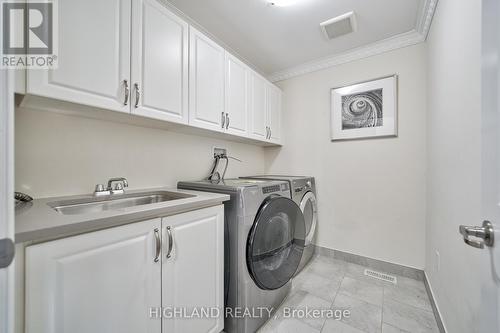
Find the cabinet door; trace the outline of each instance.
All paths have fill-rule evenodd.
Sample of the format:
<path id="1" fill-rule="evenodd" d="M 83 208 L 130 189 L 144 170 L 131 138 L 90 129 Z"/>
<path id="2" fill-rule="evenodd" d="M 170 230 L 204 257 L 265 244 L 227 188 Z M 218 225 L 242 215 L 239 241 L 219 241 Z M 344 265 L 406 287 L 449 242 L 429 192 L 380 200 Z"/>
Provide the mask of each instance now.
<path id="1" fill-rule="evenodd" d="M 134 2 L 133 18 L 132 55 L 132 113 L 148 117 L 180 123 L 188 124 L 188 24 L 169 11 L 166 7 L 155 0 L 139 0 Z"/>
<path id="2" fill-rule="evenodd" d="M 268 84 L 267 101 L 267 108 L 268 126 L 270 131 L 269 138 L 271 142 L 277 143 L 281 143 L 281 107 L 282 93 L 280 89 L 272 84 Z"/>
<path id="3" fill-rule="evenodd" d="M 85 234 L 26 247 L 26 280 L 25 284 L 26 296 L 26 315 L 25 324 L 27 333 L 59 333 L 118 332 L 122 333 L 153 332 L 157 333 L 161 331 L 161 319 L 149 319 L 150 307 L 161 307 L 161 259 L 154 263 L 156 242 L 154 229 L 161 229 L 161 219 L 147 221 Z M 161 238 L 161 230 L 156 234 Z"/>
<path id="4" fill-rule="evenodd" d="M 189 104 L 189 115 L 190 125 L 203 128 L 219 131 L 223 131 L 224 107 L 224 65 L 225 53 L 224 49 L 204 35 L 190 26 L 190 40 L 189 85 L 190 89 Z"/>
<path id="5" fill-rule="evenodd" d="M 224 318 L 223 305 L 224 280 L 223 276 L 224 262 L 223 222 L 224 218 L 223 206 L 217 206 L 174 216 L 162 219 L 163 232 L 162 279 L 162 304 L 164 308 L 189 309 L 187 311 L 207 309 L 216 309 L 220 312 L 218 318 L 163 318 L 163 333 L 180 332 L 201 333 L 222 331 Z M 168 259 L 169 245 L 173 248 Z"/>
<path id="6" fill-rule="evenodd" d="M 226 121 L 226 132 L 233 134 L 243 136 L 247 136 L 248 106 L 249 99 L 248 98 L 248 67 L 233 56 L 226 52 L 226 62 L 225 99 L 226 101 L 225 108 L 227 116 Z"/>
<path id="7" fill-rule="evenodd" d="M 267 108 L 266 95 L 267 90 L 266 87 L 267 82 L 260 76 L 254 72 L 251 72 L 250 79 L 250 93 L 249 128 L 249 136 L 256 139 L 262 140 L 266 140 L 268 132 L 267 131 L 267 121 L 266 112 Z"/>
<path id="8" fill-rule="evenodd" d="M 131 16 L 131 0 L 66 0 L 58 2 L 58 18 L 59 22 L 58 37 L 58 68 L 53 70 L 27 70 L 27 93 L 97 107 L 126 112 L 130 111 L 129 105 L 125 105 L 126 85 L 130 85 L 130 38 Z"/>

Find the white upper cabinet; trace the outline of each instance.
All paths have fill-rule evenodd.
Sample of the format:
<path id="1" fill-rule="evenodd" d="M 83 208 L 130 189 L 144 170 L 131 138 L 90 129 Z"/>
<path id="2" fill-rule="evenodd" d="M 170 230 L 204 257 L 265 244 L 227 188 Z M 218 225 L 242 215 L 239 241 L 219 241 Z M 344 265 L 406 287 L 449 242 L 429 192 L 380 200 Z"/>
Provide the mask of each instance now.
<path id="1" fill-rule="evenodd" d="M 188 24 L 172 13 L 156 0 L 138 0 L 133 2 L 132 21 L 132 43 L 131 110 L 133 114 L 175 122 L 188 124 Z"/>
<path id="2" fill-rule="evenodd" d="M 205 35 L 198 31 L 172 12 L 159 0 L 59 0 L 58 5 L 59 24 L 58 35 L 58 68 L 51 70 L 32 69 L 18 72 L 16 91 L 89 106 L 128 113 L 140 116 L 186 125 L 274 144 L 281 144 L 281 91 Z"/>
<path id="3" fill-rule="evenodd" d="M 177 332 L 202 333 L 220 333 L 224 327 L 224 241 L 223 237 L 224 223 L 224 209 L 222 205 L 168 217 L 162 219 L 163 236 L 162 275 L 162 297 L 163 307 L 175 309 L 203 309 L 218 308 L 221 315 L 217 318 L 192 318 L 188 320 L 181 318 L 164 318 L 162 330 L 164 333 Z"/>
<path id="4" fill-rule="evenodd" d="M 161 238 L 161 219 L 146 221 L 89 233 L 30 246 L 26 247 L 25 260 L 25 332 L 30 333 L 64 332 L 79 333 L 95 332 L 146 333 L 159 333 L 161 329 L 161 320 L 149 319 L 149 308 L 161 308 L 161 268 L 160 251 L 156 251 L 156 246 Z"/>
<path id="5" fill-rule="evenodd" d="M 280 89 L 272 84 L 268 84 L 267 89 L 267 109 L 268 129 L 269 133 L 267 138 L 272 142 L 277 144 L 281 143 L 281 113 L 282 108 L 281 104 L 282 98 L 282 93 Z"/>
<path id="6" fill-rule="evenodd" d="M 53 70 L 40 70 L 36 69 L 27 71 L 27 93 L 97 107 L 118 111 L 129 112 L 129 106 L 125 105 L 127 85 L 130 85 L 130 56 L 131 0 L 64 0 L 58 2 L 58 13 L 59 27 L 58 68 Z"/>
<path id="7" fill-rule="evenodd" d="M 249 100 L 248 95 L 249 91 L 248 87 L 249 71 L 248 67 L 232 55 L 226 52 L 226 68 L 225 91 L 225 103 L 226 121 L 225 128 L 228 133 L 243 136 L 247 135 L 248 129 L 247 123 L 248 121 L 248 114 Z"/>
<path id="8" fill-rule="evenodd" d="M 224 93 L 225 68 L 225 50 L 202 33 L 191 27 L 190 28 L 190 53 L 189 70 L 190 74 L 189 85 L 189 122 L 192 126 L 219 131 L 223 131 L 225 124 Z"/>
<path id="9" fill-rule="evenodd" d="M 251 72 L 249 86 L 249 99 L 250 97 L 248 122 L 249 128 L 249 137 L 260 140 L 266 140 L 268 136 L 267 117 L 267 102 L 266 97 L 267 89 L 266 87 L 268 82 L 255 72 Z"/>

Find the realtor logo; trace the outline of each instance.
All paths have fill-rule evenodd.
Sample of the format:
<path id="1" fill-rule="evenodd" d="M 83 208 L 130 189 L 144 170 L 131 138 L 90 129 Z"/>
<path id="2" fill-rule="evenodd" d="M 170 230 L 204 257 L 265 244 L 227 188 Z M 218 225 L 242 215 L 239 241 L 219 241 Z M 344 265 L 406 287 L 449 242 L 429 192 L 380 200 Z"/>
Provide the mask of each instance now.
<path id="1" fill-rule="evenodd" d="M 57 34 L 56 33 L 57 24 L 56 1 L 25 2 L 7 1 L 2 1 L 2 11 L 1 15 L 2 21 L 2 56 L 0 68 L 54 68 L 56 64 L 57 56 L 55 55 Z"/>

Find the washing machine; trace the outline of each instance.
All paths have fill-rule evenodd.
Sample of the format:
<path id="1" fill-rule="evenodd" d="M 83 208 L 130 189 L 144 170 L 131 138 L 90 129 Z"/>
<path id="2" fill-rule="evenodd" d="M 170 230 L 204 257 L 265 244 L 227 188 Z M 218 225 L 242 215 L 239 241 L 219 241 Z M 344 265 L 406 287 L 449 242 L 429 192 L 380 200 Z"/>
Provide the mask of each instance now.
<path id="1" fill-rule="evenodd" d="M 255 179 L 259 180 L 263 179 L 270 180 L 283 180 L 288 182 L 290 186 L 292 200 L 296 202 L 299 206 L 304 216 L 306 231 L 305 246 L 302 259 L 297 271 L 298 274 L 302 269 L 310 260 L 314 253 L 314 243 L 318 218 L 315 181 L 314 177 L 306 176 L 267 175 L 261 175 L 257 176 L 239 177 L 242 179 Z"/>
<path id="2" fill-rule="evenodd" d="M 290 184 L 286 181 L 238 179 L 227 179 L 218 181 L 179 182 L 177 188 L 229 194 L 231 199 L 224 204 L 225 216 L 225 324 L 224 331 L 230 333 L 247 333 L 254 332 L 270 318 L 290 291 L 292 278 L 301 262 L 305 241 L 305 222 L 299 206 L 291 199 Z"/>

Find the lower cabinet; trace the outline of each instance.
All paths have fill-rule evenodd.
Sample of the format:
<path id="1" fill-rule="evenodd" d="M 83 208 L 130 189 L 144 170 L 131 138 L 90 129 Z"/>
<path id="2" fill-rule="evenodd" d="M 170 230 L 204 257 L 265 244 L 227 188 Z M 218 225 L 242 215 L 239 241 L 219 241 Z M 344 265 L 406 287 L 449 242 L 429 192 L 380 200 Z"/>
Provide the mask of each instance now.
<path id="1" fill-rule="evenodd" d="M 224 286 L 223 269 L 224 264 L 223 223 L 223 206 L 211 208 L 162 219 L 164 243 L 162 261 L 162 297 L 164 310 L 185 310 L 187 318 L 173 317 L 174 318 L 163 317 L 163 333 L 174 332 L 219 332 L 223 330 L 223 303 Z M 218 318 L 211 317 L 218 312 Z"/>
<path id="2" fill-rule="evenodd" d="M 223 205 L 158 219 L 149 220 L 25 247 L 25 332 L 30 333 L 83 333 L 192 332 L 219 332 L 223 329 Z M 193 308 L 219 309 L 221 316 L 213 318 L 178 318 L 173 315 L 190 316 Z"/>
<path id="3" fill-rule="evenodd" d="M 155 230 L 161 230 L 161 219 L 155 219 L 39 244 L 27 247 L 25 261 L 25 329 L 27 333 L 59 333 L 118 332 L 125 333 L 148 332 L 158 332 L 161 328 L 160 321 L 149 320 L 148 307 L 161 306 L 161 262 L 155 262 Z"/>

